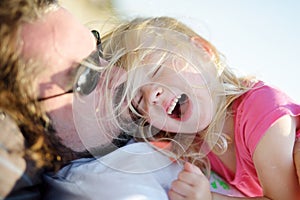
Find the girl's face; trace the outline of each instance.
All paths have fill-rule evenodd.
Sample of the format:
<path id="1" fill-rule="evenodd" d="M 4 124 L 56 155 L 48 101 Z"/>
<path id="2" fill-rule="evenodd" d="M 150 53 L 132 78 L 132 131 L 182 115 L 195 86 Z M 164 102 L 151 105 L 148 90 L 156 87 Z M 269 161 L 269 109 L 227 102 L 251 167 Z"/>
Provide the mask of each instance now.
<path id="1" fill-rule="evenodd" d="M 169 54 L 163 59 L 161 53 L 157 52 L 151 54 L 144 59 L 142 66 L 137 67 L 134 71 L 130 72 L 133 77 L 134 83 L 134 97 L 132 101 L 132 104 L 137 111 L 146 118 L 149 123 L 155 127 L 164 131 L 186 133 L 193 133 L 201 131 L 207 127 L 211 121 L 214 114 L 213 101 L 211 96 L 211 92 L 208 86 L 210 79 L 199 72 L 193 64 L 176 55 Z M 156 63 L 160 60 L 160 64 Z"/>

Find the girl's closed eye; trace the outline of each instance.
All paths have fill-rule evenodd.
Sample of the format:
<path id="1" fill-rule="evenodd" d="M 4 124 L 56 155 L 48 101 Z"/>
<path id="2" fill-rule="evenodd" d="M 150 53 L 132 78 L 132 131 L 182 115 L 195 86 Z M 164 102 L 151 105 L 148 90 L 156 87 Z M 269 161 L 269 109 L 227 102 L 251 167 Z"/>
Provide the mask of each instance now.
<path id="1" fill-rule="evenodd" d="M 140 115 L 142 115 L 142 114 L 141 110 L 140 105 L 143 99 L 143 96 L 141 92 L 138 92 L 137 96 L 133 99 L 132 104 L 133 107 L 136 112 Z"/>
<path id="2" fill-rule="evenodd" d="M 155 71 L 154 72 L 152 76 L 152 78 L 156 76 L 154 75 L 157 75 L 162 66 L 163 65 L 159 65 Z"/>

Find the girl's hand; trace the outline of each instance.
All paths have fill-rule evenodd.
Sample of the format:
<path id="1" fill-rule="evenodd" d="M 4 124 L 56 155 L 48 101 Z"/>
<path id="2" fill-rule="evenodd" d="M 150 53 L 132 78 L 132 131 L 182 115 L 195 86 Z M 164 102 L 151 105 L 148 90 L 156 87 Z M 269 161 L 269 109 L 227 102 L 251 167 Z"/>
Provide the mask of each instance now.
<path id="1" fill-rule="evenodd" d="M 178 179 L 172 182 L 171 188 L 168 193 L 169 198 L 172 200 L 184 200 L 182 199 L 189 200 L 195 200 L 199 199 L 206 200 L 211 200 L 212 196 L 210 190 L 210 185 L 209 181 L 201 171 L 198 167 L 187 162 L 186 162 L 184 166 L 184 168 L 180 173 L 179 172 Z"/>

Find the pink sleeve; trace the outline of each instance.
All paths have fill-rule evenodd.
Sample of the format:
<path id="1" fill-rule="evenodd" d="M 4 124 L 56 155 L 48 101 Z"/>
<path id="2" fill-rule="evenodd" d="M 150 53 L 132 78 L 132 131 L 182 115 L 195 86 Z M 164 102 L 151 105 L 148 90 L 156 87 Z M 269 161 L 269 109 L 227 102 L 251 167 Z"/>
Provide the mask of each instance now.
<path id="1" fill-rule="evenodd" d="M 262 196 L 262 189 L 258 179 L 253 161 L 253 155 L 257 145 L 267 130 L 281 117 L 285 115 L 298 116 L 300 115 L 300 106 L 292 101 L 288 96 L 276 89 L 265 85 L 263 82 L 258 82 L 254 88 L 237 99 L 233 104 L 233 109 L 235 116 L 235 129 L 234 133 L 236 159 L 236 170 L 234 174 L 227 168 L 217 156 L 211 153 L 208 156 L 211 162 L 212 169 L 218 173 L 229 183 L 233 185 L 246 195 L 249 196 Z M 296 131 L 299 133 L 300 129 Z"/>
<path id="2" fill-rule="evenodd" d="M 254 86 L 259 88 L 252 90 L 246 94 L 237 108 L 236 122 L 238 123 L 238 131 L 236 131 L 237 140 L 236 145 L 245 145 L 252 159 L 253 154 L 258 143 L 267 130 L 281 117 L 288 114 L 294 116 L 298 116 L 300 113 L 300 106 L 296 104 L 285 94 L 274 88 L 264 85 L 263 86 L 261 83 Z"/>

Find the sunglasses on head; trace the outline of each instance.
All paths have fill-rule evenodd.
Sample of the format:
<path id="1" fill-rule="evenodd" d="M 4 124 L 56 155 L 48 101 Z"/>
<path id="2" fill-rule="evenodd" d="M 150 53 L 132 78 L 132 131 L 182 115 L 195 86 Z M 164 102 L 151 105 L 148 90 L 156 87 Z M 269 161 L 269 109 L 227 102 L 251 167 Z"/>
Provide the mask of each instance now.
<path id="1" fill-rule="evenodd" d="M 95 30 L 90 31 L 92 32 L 96 40 L 97 48 L 97 49 L 88 56 L 82 63 L 78 68 L 78 71 L 75 80 L 74 87 L 71 89 L 65 92 L 54 95 L 50 95 L 52 96 L 38 98 L 38 101 L 42 101 L 50 99 L 64 95 L 69 93 L 73 93 L 75 92 L 82 96 L 87 95 L 89 95 L 96 87 L 99 81 L 99 71 L 87 66 L 88 65 L 96 66 L 100 66 L 100 58 L 103 58 L 101 40 L 99 32 Z M 83 64 L 86 63 L 88 64 Z"/>

